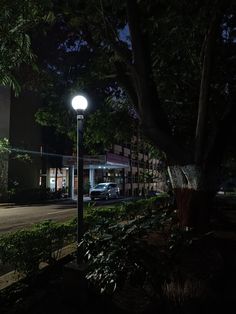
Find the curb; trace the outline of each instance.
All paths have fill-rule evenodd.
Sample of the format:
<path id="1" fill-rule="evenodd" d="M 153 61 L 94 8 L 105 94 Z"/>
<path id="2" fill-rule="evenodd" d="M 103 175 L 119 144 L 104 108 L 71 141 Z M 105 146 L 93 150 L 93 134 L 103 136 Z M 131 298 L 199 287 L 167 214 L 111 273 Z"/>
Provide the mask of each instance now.
<path id="1" fill-rule="evenodd" d="M 11 271 L 1 276 L 0 277 L 0 291 L 22 280 L 26 278 L 26 275 L 18 272 L 16 271 Z M 59 261 L 72 254 L 76 252 L 77 248 L 77 245 L 78 244 L 74 243 L 54 252 L 53 254 L 56 258 L 57 261 Z M 50 266 L 48 263 L 42 262 L 39 265 L 39 270 L 42 270 Z"/>
<path id="2" fill-rule="evenodd" d="M 16 204 L 14 203 L 0 203 L 0 207 L 7 207 L 12 206 L 16 206 Z"/>

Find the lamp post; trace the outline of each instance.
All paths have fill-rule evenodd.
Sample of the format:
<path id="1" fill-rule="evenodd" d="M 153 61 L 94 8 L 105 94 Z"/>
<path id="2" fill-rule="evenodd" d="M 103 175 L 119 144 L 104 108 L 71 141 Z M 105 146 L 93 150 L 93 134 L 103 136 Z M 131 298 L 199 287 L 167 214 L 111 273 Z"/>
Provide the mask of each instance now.
<path id="1" fill-rule="evenodd" d="M 79 257 L 78 246 L 81 240 L 83 233 L 83 126 L 84 112 L 86 109 L 88 105 L 87 99 L 84 96 L 78 95 L 73 98 L 71 103 L 74 110 L 76 111 L 77 115 L 77 263 L 79 259 Z"/>

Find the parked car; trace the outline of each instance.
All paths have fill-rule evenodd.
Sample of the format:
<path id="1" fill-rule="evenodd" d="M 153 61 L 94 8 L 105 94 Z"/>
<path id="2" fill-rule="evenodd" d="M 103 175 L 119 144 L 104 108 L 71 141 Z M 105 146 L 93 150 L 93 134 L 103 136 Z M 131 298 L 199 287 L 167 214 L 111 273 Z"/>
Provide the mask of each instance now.
<path id="1" fill-rule="evenodd" d="M 108 182 L 104 183 L 100 183 L 90 190 L 90 197 L 92 201 L 96 199 L 105 199 L 107 200 L 113 198 L 118 198 L 120 195 L 120 190 L 117 184 L 112 182 Z"/>

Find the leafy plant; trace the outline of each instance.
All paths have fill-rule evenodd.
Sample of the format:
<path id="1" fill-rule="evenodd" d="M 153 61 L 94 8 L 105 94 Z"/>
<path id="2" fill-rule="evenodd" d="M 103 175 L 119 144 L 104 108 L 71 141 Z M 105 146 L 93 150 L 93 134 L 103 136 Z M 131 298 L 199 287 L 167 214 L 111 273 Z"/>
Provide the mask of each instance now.
<path id="1" fill-rule="evenodd" d="M 23 189 L 18 186 L 17 186 L 12 189 L 12 190 L 8 192 L 8 200 L 12 202 L 19 203 L 33 203 L 42 202 L 47 200 L 56 198 L 60 198 L 60 194 L 55 192 L 51 192 L 49 188 L 43 188 L 43 187 L 28 189 Z"/>
<path id="2" fill-rule="evenodd" d="M 113 208 L 113 218 L 111 210 L 107 211 L 100 210 L 95 214 L 101 218 L 97 219 L 97 223 L 86 232 L 80 245 L 83 249 L 85 258 L 88 264 L 88 268 L 87 277 L 100 291 L 112 294 L 117 288 L 121 288 L 128 279 L 134 285 L 143 286 L 147 279 L 150 281 L 151 273 L 146 264 L 145 258 L 142 254 L 142 249 L 144 238 L 147 234 L 155 230 L 164 231 L 166 227 L 170 225 L 173 219 L 173 213 L 167 209 L 163 209 L 159 198 L 153 196 L 153 198 L 122 204 L 118 213 Z M 163 272 L 163 267 L 161 258 L 159 267 Z"/>
<path id="3" fill-rule="evenodd" d="M 85 216 L 86 221 L 90 226 L 96 224 L 114 221 L 116 221 L 120 219 L 121 215 L 125 213 L 125 209 L 119 204 L 116 205 L 111 207 L 105 206 L 107 207 L 99 207 L 95 206 L 95 203 L 89 203 L 86 209 Z"/>
<path id="4" fill-rule="evenodd" d="M 54 263 L 56 258 L 54 252 L 61 249 L 67 243 L 75 240 L 75 235 L 76 225 L 74 220 L 67 223 L 60 224 L 48 221 L 38 224 L 33 228 L 28 230 L 20 230 L 13 233 L 2 235 L 0 238 L 0 263 L 10 265 L 16 270 L 24 273 L 28 275 L 33 275 L 38 271 L 40 262 L 46 262 L 50 264 Z"/>
<path id="5" fill-rule="evenodd" d="M 19 70 L 20 66 L 28 64 L 33 65 L 36 57 L 34 54 L 31 47 L 31 39 L 29 35 L 30 30 L 41 23 L 47 23 L 52 21 L 54 17 L 51 11 L 51 3 L 47 1 L 28 1 L 24 0 L 19 3 L 17 1 L 13 2 L 5 1 L 1 1 L 0 26 L 1 48 L 0 51 L 0 85 L 10 86 L 14 91 L 17 96 L 21 89 L 19 81 L 16 75 L 16 71 Z M 36 64 L 33 69 L 36 70 Z"/>
<path id="6" fill-rule="evenodd" d="M 154 211 L 158 208 L 167 208 L 170 204 L 170 199 L 168 194 L 167 193 L 163 193 L 158 196 L 151 197 L 146 199 L 136 200 L 138 201 L 124 202 L 122 206 L 125 212 L 132 217 L 133 217 L 139 214 L 150 214 L 154 209 Z"/>

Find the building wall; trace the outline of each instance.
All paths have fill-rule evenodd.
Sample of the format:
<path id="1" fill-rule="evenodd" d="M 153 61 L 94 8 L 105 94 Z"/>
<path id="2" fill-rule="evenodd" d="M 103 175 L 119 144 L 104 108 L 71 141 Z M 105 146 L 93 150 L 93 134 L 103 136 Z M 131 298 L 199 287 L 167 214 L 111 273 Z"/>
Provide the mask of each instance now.
<path id="1" fill-rule="evenodd" d="M 130 158 L 130 168 L 124 168 L 125 191 L 125 195 L 145 195 L 152 191 L 167 191 L 166 177 L 166 173 L 161 164 L 161 161 L 151 156 L 148 149 L 144 141 L 138 137 L 134 136 L 129 146 L 127 147 L 123 147 L 122 150 L 114 146 L 114 151 L 120 151 L 120 155 L 121 154 Z"/>
<path id="2" fill-rule="evenodd" d="M 11 99 L 10 89 L 6 87 L 0 86 L 0 139 L 6 138 L 9 139 L 10 129 L 10 97 Z M 8 180 L 8 162 L 6 158 L 6 160 L 4 159 L 3 161 L 3 156 L 0 156 L 1 159 L 0 164 L 0 176 L 1 174 L 0 183 L 0 194 L 5 192 L 7 190 Z"/>
<path id="3" fill-rule="evenodd" d="M 41 157 L 39 153 L 42 143 L 41 128 L 35 121 L 35 114 L 40 104 L 40 100 L 36 93 L 32 92 L 22 92 L 19 97 L 15 97 L 11 92 L 10 88 L 0 86 L 0 138 L 8 138 L 11 147 L 13 148 L 25 150 L 29 151 L 29 155 L 32 161 L 23 161 L 16 158 L 16 154 L 10 154 L 6 166 L 7 168 L 5 181 L 9 188 L 16 186 L 23 188 L 33 188 L 39 186 L 39 178 L 41 166 Z"/>
<path id="4" fill-rule="evenodd" d="M 95 174 L 95 183 L 106 182 L 116 182 L 119 186 L 121 190 L 121 194 L 125 196 L 131 196 L 146 195 L 152 191 L 167 191 L 166 176 L 165 171 L 161 165 L 161 161 L 155 158 L 151 158 L 148 151 L 146 150 L 142 141 L 140 141 L 139 145 L 130 145 L 130 147 L 126 147 L 121 145 L 115 144 L 111 152 L 120 156 L 124 156 L 130 158 L 130 166 L 126 168 L 114 169 L 96 169 Z M 134 142 L 138 139 L 134 138 Z"/>
<path id="5" fill-rule="evenodd" d="M 9 138 L 10 130 L 10 108 L 11 96 L 10 89 L 6 87 L 0 86 L 0 138 Z"/>
<path id="6" fill-rule="evenodd" d="M 16 184 L 25 189 L 37 187 L 39 186 L 39 182 L 41 163 L 40 148 L 42 144 L 42 139 L 41 128 L 35 121 L 35 114 L 38 109 L 40 104 L 40 100 L 38 96 L 35 92 L 22 92 L 19 97 L 12 97 L 11 102 L 10 127 L 10 143 L 13 148 L 22 149 L 28 151 L 31 161 L 25 161 L 13 159 L 9 159 L 9 185 Z"/>

